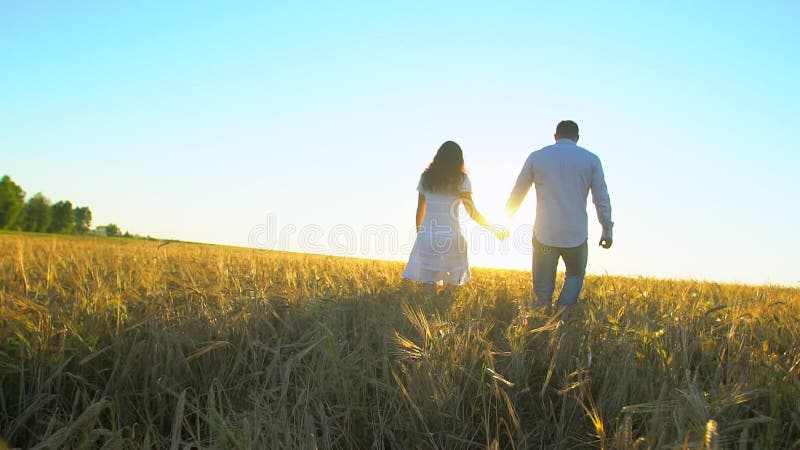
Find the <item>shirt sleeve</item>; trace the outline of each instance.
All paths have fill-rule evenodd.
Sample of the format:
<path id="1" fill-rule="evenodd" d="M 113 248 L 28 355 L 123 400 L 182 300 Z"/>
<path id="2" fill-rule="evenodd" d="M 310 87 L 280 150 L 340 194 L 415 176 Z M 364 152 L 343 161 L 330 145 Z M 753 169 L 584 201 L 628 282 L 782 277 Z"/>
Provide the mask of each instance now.
<path id="1" fill-rule="evenodd" d="M 534 182 L 533 165 L 533 154 L 526 159 L 526 160 L 518 176 L 516 183 L 506 204 L 506 210 L 511 213 L 513 213 L 517 210 L 529 191 Z"/>
<path id="2" fill-rule="evenodd" d="M 612 220 L 610 199 L 604 177 L 604 173 L 601 162 L 598 158 L 592 168 L 591 190 L 592 196 L 592 200 L 595 206 L 598 220 L 602 226 L 603 230 L 603 236 L 611 238 L 614 224 Z"/>
<path id="3" fill-rule="evenodd" d="M 460 193 L 470 193 L 472 192 L 472 188 L 471 181 L 467 175 L 465 174 L 461 185 L 459 189 Z"/>

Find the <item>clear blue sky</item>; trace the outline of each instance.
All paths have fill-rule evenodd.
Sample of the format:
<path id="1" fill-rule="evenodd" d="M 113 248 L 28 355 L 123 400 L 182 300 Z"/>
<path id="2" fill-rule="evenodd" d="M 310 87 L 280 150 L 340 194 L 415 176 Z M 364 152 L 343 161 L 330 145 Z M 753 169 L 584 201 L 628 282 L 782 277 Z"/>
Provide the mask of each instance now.
<path id="1" fill-rule="evenodd" d="M 647 2 L 474 2 L 141 2 L 2 1 L 0 9 L 0 172 L 9 174 L 31 194 L 40 191 L 51 198 L 91 206 L 97 226 L 112 221 L 136 234 L 247 246 L 250 230 L 273 216 L 276 226 L 316 227 L 328 237 L 346 226 L 358 233 L 370 224 L 395 227 L 402 244 L 407 242 L 413 225 L 417 177 L 443 140 L 453 139 L 464 149 L 478 207 L 500 220 L 503 204 L 528 153 L 550 143 L 556 122 L 569 117 L 581 125 L 581 144 L 599 155 L 604 163 L 616 222 L 613 250 L 591 249 L 589 272 L 798 285 L 800 281 L 800 210 L 797 206 L 800 153 L 793 134 L 800 129 L 800 51 L 800 3 L 791 1 Z M 527 267 L 530 257 L 521 250 L 500 256 L 475 246 L 472 264 Z M 341 253 L 324 237 L 305 247 L 294 236 L 287 240 L 286 248 Z M 533 221 L 534 199 L 530 196 L 513 222 L 518 227 Z M 404 260 L 407 247 L 376 256 Z M 600 231 L 590 210 L 590 240 L 595 241 Z M 378 252 L 365 246 L 343 252 L 374 256 Z"/>

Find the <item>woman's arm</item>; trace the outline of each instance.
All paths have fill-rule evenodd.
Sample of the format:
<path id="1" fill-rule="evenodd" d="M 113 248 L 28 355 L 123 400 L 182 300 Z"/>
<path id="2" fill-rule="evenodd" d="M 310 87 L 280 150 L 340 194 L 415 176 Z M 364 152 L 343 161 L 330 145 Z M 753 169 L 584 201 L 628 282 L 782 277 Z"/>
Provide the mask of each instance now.
<path id="1" fill-rule="evenodd" d="M 472 198 L 471 192 L 464 192 L 460 195 L 463 204 L 467 212 L 472 219 L 480 225 L 488 229 L 491 229 L 491 226 L 488 221 L 477 209 Z"/>
<path id="2" fill-rule="evenodd" d="M 416 227 L 418 234 L 422 226 L 422 222 L 425 216 L 426 206 L 426 201 L 425 197 L 422 193 L 418 193 L 418 203 L 416 211 Z"/>
<path id="3" fill-rule="evenodd" d="M 490 224 L 488 221 L 477 209 L 472 198 L 471 192 L 465 192 L 460 195 L 463 204 L 470 217 L 483 227 L 495 234 L 498 239 L 504 239 L 509 235 L 508 230 L 504 227 L 496 227 Z"/>

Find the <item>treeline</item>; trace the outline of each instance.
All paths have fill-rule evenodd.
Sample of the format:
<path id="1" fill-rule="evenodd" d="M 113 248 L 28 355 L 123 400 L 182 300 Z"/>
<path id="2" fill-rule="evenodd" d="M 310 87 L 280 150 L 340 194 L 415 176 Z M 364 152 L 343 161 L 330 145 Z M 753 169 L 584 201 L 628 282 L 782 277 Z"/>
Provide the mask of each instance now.
<path id="1" fill-rule="evenodd" d="M 92 216 L 91 210 L 87 206 L 76 207 L 68 200 L 53 203 L 41 193 L 37 193 L 26 200 L 26 192 L 9 177 L 5 174 L 0 181 L 0 229 L 7 230 L 68 234 L 86 234 L 90 232 Z M 121 236 L 120 229 L 114 223 L 100 228 L 105 230 L 106 236 Z"/>

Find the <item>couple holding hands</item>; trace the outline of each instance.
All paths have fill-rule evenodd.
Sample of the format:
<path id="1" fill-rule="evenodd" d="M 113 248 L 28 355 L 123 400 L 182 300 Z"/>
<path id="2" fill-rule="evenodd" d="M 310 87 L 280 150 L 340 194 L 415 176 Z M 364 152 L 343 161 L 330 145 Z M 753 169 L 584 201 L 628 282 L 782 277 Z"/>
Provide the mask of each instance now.
<path id="1" fill-rule="evenodd" d="M 579 134 L 578 126 L 574 121 L 566 120 L 557 125 L 554 137 L 556 142 L 530 154 L 518 176 L 506 206 L 506 212 L 510 218 L 516 212 L 533 184 L 536 192 L 536 218 L 534 224 L 532 270 L 534 296 L 541 306 L 551 306 L 555 285 L 556 271 L 559 259 L 563 258 L 566 268 L 566 277 L 557 301 L 558 307 L 568 307 L 577 303 L 583 284 L 588 255 L 588 219 L 586 209 L 587 199 L 590 192 L 603 230 L 599 245 L 607 250 L 612 244 L 611 205 L 600 160 L 596 155 L 577 145 Z M 462 149 L 455 142 L 447 141 L 440 147 L 431 163 L 422 174 L 418 186 L 418 204 L 416 214 L 417 236 L 403 275 L 407 279 L 436 286 L 440 285 L 448 291 L 467 282 L 470 277 L 466 242 L 461 233 L 458 218 L 458 206 L 463 205 L 471 218 L 501 239 L 508 237 L 508 229 L 492 226 L 476 208 L 472 200 L 471 182 L 465 171 Z"/>

